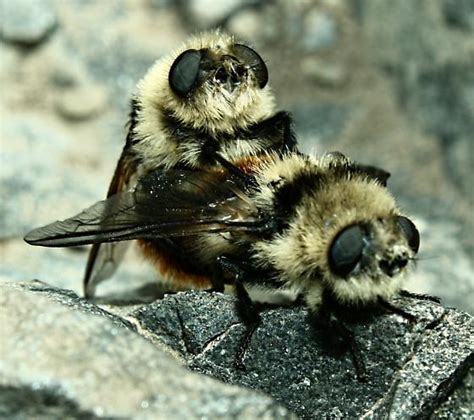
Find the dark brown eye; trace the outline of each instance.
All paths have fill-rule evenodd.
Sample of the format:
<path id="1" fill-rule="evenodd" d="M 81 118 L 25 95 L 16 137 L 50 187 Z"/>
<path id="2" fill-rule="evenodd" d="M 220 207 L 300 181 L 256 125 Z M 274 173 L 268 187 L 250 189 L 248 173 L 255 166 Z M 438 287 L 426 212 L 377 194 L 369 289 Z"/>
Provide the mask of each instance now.
<path id="1" fill-rule="evenodd" d="M 412 250 L 416 253 L 418 252 L 420 244 L 420 238 L 419 233 L 412 221 L 407 218 L 402 216 L 398 216 L 397 219 L 398 224 L 402 230 L 407 240 L 408 244 Z"/>
<path id="2" fill-rule="evenodd" d="M 330 267 L 334 274 L 345 277 L 353 271 L 361 259 L 364 247 L 363 232 L 360 226 L 354 225 L 343 229 L 336 237 L 331 246 L 329 254 L 329 261 Z"/>
<path id="3" fill-rule="evenodd" d="M 198 79 L 200 68 L 201 56 L 201 52 L 193 49 L 185 51 L 178 56 L 172 65 L 169 74 L 169 83 L 172 90 L 178 95 L 183 97 L 189 94 L 196 86 Z"/>
<path id="4" fill-rule="evenodd" d="M 233 49 L 235 55 L 243 65 L 248 65 L 253 72 L 258 82 L 259 87 L 262 89 L 265 87 L 268 81 L 268 71 L 266 66 L 263 60 L 258 53 L 249 47 L 245 45 L 241 44 L 235 44 Z"/>

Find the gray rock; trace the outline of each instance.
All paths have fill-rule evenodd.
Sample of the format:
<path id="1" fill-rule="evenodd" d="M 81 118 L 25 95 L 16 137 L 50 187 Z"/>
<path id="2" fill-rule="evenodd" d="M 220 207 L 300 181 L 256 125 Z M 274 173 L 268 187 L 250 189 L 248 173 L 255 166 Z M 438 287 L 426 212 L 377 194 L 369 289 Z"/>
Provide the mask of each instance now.
<path id="1" fill-rule="evenodd" d="M 226 18 L 235 10 L 242 5 L 243 1 L 239 0 L 216 1 L 210 0 L 192 0 L 187 3 L 188 12 L 195 23 L 202 27 L 212 26 Z"/>
<path id="2" fill-rule="evenodd" d="M 88 254 L 88 247 L 82 247 L 59 249 L 52 249 L 37 247 L 32 247 L 20 239 L 3 240 L 1 246 L 2 263 L 0 267 L 0 278 L 9 281 L 24 281 L 30 279 L 46 280 L 51 279 L 48 283 L 57 288 L 69 289 L 82 296 L 83 292 L 82 282 Z M 156 271 L 139 256 L 137 255 L 134 247 L 130 246 L 114 276 L 100 285 L 97 290 L 96 301 L 109 303 L 120 306 L 148 302 L 163 296 L 165 290 L 163 284 L 159 282 Z"/>
<path id="3" fill-rule="evenodd" d="M 197 418 L 259 418 L 272 419 L 295 418 L 288 411 L 275 404 L 270 398 L 256 392 L 233 387 L 187 371 L 174 358 L 135 333 L 130 323 L 113 316 L 70 293 L 52 289 L 37 283 L 19 285 L 2 283 L 0 301 L 2 356 L 0 363 L 0 415 L 4 418 L 155 418 L 159 419 L 172 418 L 180 419 Z"/>
<path id="4" fill-rule="evenodd" d="M 445 157 L 447 165 L 446 164 L 448 174 L 452 180 L 459 188 L 462 192 L 466 192 L 469 207 L 474 203 L 474 196 L 472 184 L 472 169 L 474 166 L 474 144 L 471 137 L 464 135 L 460 135 L 453 142 L 444 144 Z M 473 85 L 472 98 L 473 102 L 471 105 L 474 110 L 474 83 Z"/>
<path id="5" fill-rule="evenodd" d="M 174 3 L 170 0 L 150 0 L 150 5 L 155 8 L 160 9 L 169 7 Z"/>
<path id="6" fill-rule="evenodd" d="M 27 46 L 33 46 L 38 44 L 45 40 L 48 36 L 56 27 L 57 21 L 55 6 L 53 0 L 18 0 L 14 1 L 4 0 L 0 0 L 0 38 L 11 43 Z"/>
<path id="7" fill-rule="evenodd" d="M 304 33 L 302 41 L 303 46 L 309 51 L 315 51 L 326 50 L 334 47 L 338 39 L 338 31 L 337 24 L 333 16 L 328 12 L 319 10 L 315 8 L 309 11 L 304 18 Z"/>
<path id="8" fill-rule="evenodd" d="M 401 370 L 397 374 L 390 386 L 385 397 L 378 401 L 369 417 L 372 417 L 380 412 L 389 414 L 389 418 L 416 417 L 425 417 L 431 414 L 438 404 L 444 400 L 453 390 L 453 385 L 460 380 L 473 365 L 474 361 L 474 345 L 472 338 L 474 331 L 474 320 L 468 315 L 447 309 L 443 315 L 426 326 L 426 332 L 416 340 L 412 351 Z M 468 409 L 462 406 L 457 409 L 461 411 Z"/>
<path id="9" fill-rule="evenodd" d="M 319 59 L 315 57 L 309 57 L 302 60 L 301 65 L 301 69 L 304 75 L 307 76 L 311 80 L 315 81 L 318 85 L 333 88 L 338 88 L 345 84 L 348 80 L 348 73 L 346 69 L 342 64 L 334 62 L 332 63 L 325 59 Z"/>
<path id="10" fill-rule="evenodd" d="M 249 9 L 245 9 L 240 12 L 233 15 L 227 24 L 227 30 L 241 39 L 247 40 L 252 44 L 262 40 L 271 28 L 262 22 L 263 16 L 255 10 Z"/>
<path id="11" fill-rule="evenodd" d="M 474 401 L 472 397 L 474 394 L 474 369 L 471 368 L 463 379 L 460 384 L 442 405 L 435 410 L 432 416 L 433 419 L 449 419 L 453 418 L 462 419 L 471 419 L 474 412 Z"/>
<path id="12" fill-rule="evenodd" d="M 311 152 L 316 145 L 323 145 L 330 149 L 322 148 L 319 151 L 320 153 L 325 150 L 331 150 L 332 140 L 338 136 L 343 131 L 345 123 L 349 120 L 351 111 L 352 110 L 350 104 L 344 104 L 316 102 L 310 104 L 297 102 L 291 106 L 295 127 L 298 137 L 301 149 L 305 152 Z"/>
<path id="13" fill-rule="evenodd" d="M 443 304 L 474 314 L 474 302 L 472 298 L 474 294 L 474 267 L 472 258 L 464 249 L 458 239 L 461 230 L 460 226 L 446 220 L 431 220 L 415 217 L 415 222 L 420 231 L 422 242 L 416 271 L 412 274 L 406 286 L 409 290 L 419 293 L 426 293 L 442 297 Z"/>
<path id="14" fill-rule="evenodd" d="M 71 67 L 83 67 L 87 72 L 87 78 L 107 88 L 110 98 L 109 121 L 118 116 L 121 120 L 118 127 L 122 128 L 126 121 L 129 109 L 129 102 L 137 82 L 142 78 L 153 62 L 177 47 L 187 36 L 180 24 L 184 21 L 176 17 L 174 8 L 164 8 L 155 3 L 147 1 L 139 5 L 122 0 L 111 1 L 106 8 L 99 2 L 69 1 L 61 3 L 61 39 L 66 47 L 65 58 L 71 63 Z M 83 27 L 90 27 L 94 30 L 84 31 Z"/>
<path id="15" fill-rule="evenodd" d="M 149 338 L 156 342 L 162 342 L 179 352 L 182 357 L 190 359 L 203 352 L 207 345 L 221 335 L 228 329 L 240 323 L 239 316 L 232 310 L 232 297 L 213 294 L 189 292 L 170 295 L 156 303 L 142 307 L 129 313 L 126 318 L 135 320 L 141 331 L 146 331 Z M 209 324 L 209 317 L 214 317 L 214 322 Z M 219 317 L 213 315 L 219 313 Z"/>
<path id="16" fill-rule="evenodd" d="M 461 181 L 473 165 L 472 133 L 474 128 L 474 78 L 472 70 L 472 59 L 474 55 L 474 45 L 471 31 L 454 31 L 449 23 L 455 21 L 462 26 L 474 25 L 473 3 L 454 0 L 449 0 L 442 2 L 425 2 L 418 4 L 407 2 L 396 2 L 386 3 L 368 0 L 364 2 L 364 29 L 375 61 L 395 83 L 396 92 L 401 106 L 409 118 L 438 139 L 443 150 L 447 168 L 447 176 L 452 177 L 456 186 L 462 188 L 462 194 L 472 202 L 474 198 L 474 191 L 469 184 Z M 461 156 L 459 149 L 467 153 Z M 398 17 L 388 19 L 388 15 Z"/>
<path id="17" fill-rule="evenodd" d="M 78 121 L 85 120 L 100 114 L 105 107 L 107 99 L 107 95 L 103 88 L 97 85 L 88 85 L 65 89 L 64 89 L 56 100 L 56 110 L 65 119 L 73 121 Z"/>
<path id="18" fill-rule="evenodd" d="M 469 315 L 426 301 L 396 299 L 395 303 L 417 317 L 418 321 L 413 325 L 396 315 L 386 315 L 354 322 L 353 326 L 369 375 L 368 383 L 360 383 L 356 378 L 350 354 L 336 356 L 328 350 L 323 331 L 310 328 L 304 308 L 284 308 L 268 310 L 263 313 L 263 323 L 253 336 L 246 359 L 246 372 L 234 370 L 233 361 L 244 329 L 235 314 L 233 297 L 223 295 L 189 292 L 170 296 L 139 310 L 132 311 L 127 318 L 134 319 L 142 333 L 173 347 L 187 362 L 192 369 L 218 378 L 227 383 L 242 385 L 264 391 L 303 418 L 342 417 L 398 418 L 429 415 L 442 403 L 472 363 L 474 322 Z"/>
<path id="19" fill-rule="evenodd" d="M 41 117 L 27 114 L 17 115 L 4 113 L 6 117 L 0 128 L 2 138 L 8 139 L 2 147 L 2 162 L 0 196 L 10 198 L 0 202 L 0 238 L 23 237 L 27 231 L 42 224 L 76 213 L 102 197 L 106 188 L 97 184 L 97 172 L 86 167 L 72 166 L 68 156 L 73 146 L 71 137 L 66 133 L 56 129 Z"/>
<path id="20" fill-rule="evenodd" d="M 474 3 L 470 0 L 444 0 L 443 9 L 444 17 L 447 24 L 457 29 L 469 31 L 474 31 Z"/>

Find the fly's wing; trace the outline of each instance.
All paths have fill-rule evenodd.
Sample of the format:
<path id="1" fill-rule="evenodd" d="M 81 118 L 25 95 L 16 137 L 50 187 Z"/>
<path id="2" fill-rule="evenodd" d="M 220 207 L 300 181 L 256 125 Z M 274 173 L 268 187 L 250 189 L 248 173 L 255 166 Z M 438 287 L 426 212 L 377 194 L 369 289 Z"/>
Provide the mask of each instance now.
<path id="1" fill-rule="evenodd" d="M 64 247 L 98 243 L 162 237 L 189 236 L 201 233 L 246 231 L 251 232 L 259 232 L 268 229 L 268 220 L 259 213 L 253 203 L 232 179 L 221 180 L 216 173 L 171 170 L 164 172 L 155 172 L 144 178 L 138 185 L 136 191 L 119 193 L 104 201 L 99 202 L 75 216 L 32 231 L 24 239 L 32 245 L 55 247 Z"/>
<path id="2" fill-rule="evenodd" d="M 88 257 L 85 273 L 83 281 L 84 294 L 86 298 L 92 298 L 95 294 L 95 290 L 98 284 L 114 275 L 130 244 L 129 240 L 122 242 L 98 243 L 93 244 Z"/>
<path id="3" fill-rule="evenodd" d="M 86 297 L 92 297 L 95 291 L 95 287 L 101 282 L 107 279 L 113 275 L 117 269 L 123 257 L 129 246 L 129 242 L 114 242 L 101 244 L 97 243 L 93 244 L 88 257 L 83 281 L 84 287 L 84 293 Z M 126 145 L 118 163 L 108 191 L 107 198 L 125 189 L 129 180 L 136 172 L 136 163 L 127 155 L 127 147 Z"/>
<path id="4" fill-rule="evenodd" d="M 93 244 L 89 254 L 83 281 L 84 287 L 84 292 L 86 297 L 93 297 L 96 285 L 112 276 L 118 267 L 130 243 L 124 242 L 119 243 Z M 137 120 L 139 108 L 138 102 L 133 98 L 131 104 L 126 143 L 108 190 L 107 198 L 125 189 L 130 180 L 137 173 L 137 164 L 131 152 L 133 141 L 133 131 Z"/>

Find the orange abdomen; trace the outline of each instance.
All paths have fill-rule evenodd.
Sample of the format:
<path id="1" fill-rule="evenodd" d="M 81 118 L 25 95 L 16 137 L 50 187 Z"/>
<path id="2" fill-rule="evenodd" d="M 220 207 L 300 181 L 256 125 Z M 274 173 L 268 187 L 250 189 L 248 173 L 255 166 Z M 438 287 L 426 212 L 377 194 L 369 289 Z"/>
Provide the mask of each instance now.
<path id="1" fill-rule="evenodd" d="M 197 248 L 200 250 L 196 252 L 203 252 L 202 247 L 192 245 L 194 241 L 181 238 L 173 239 L 141 240 L 137 241 L 142 252 L 145 257 L 167 281 L 169 281 L 175 285 L 176 289 L 191 288 L 203 289 L 212 287 L 211 280 L 213 268 L 207 264 L 202 262 L 202 258 L 195 254 Z M 241 159 L 233 164 L 245 173 L 249 174 L 253 172 L 266 161 L 266 154 L 265 157 L 251 156 Z M 228 175 L 227 171 L 219 167 L 211 170 L 207 170 L 210 176 L 215 176 L 224 180 Z"/>

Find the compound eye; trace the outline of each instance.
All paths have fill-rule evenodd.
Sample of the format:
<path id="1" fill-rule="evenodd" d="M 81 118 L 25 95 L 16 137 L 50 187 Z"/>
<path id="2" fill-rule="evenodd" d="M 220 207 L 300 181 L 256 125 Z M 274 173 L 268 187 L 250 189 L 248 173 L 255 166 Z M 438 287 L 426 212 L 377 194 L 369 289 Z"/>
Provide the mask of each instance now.
<path id="1" fill-rule="evenodd" d="M 178 56 L 172 65 L 169 74 L 169 83 L 172 90 L 178 95 L 183 97 L 190 93 L 195 88 L 197 84 L 200 68 L 201 56 L 201 52 L 193 49 L 185 51 Z"/>
<path id="2" fill-rule="evenodd" d="M 357 224 L 343 229 L 336 237 L 331 246 L 329 256 L 329 261 L 330 267 L 334 274 L 344 277 L 348 276 L 355 268 L 361 259 L 364 247 L 363 232 L 361 228 Z"/>
<path id="3" fill-rule="evenodd" d="M 412 250 L 416 253 L 418 252 L 420 244 L 420 238 L 419 233 L 412 221 L 407 218 L 403 216 L 397 216 L 397 222 L 401 229 L 407 240 L 408 244 Z"/>
<path id="4" fill-rule="evenodd" d="M 245 45 L 241 44 L 235 44 L 233 50 L 235 55 L 243 65 L 248 65 L 253 72 L 257 80 L 259 88 L 262 89 L 265 87 L 268 81 L 268 71 L 266 66 L 263 60 L 258 53 L 249 47 Z"/>

